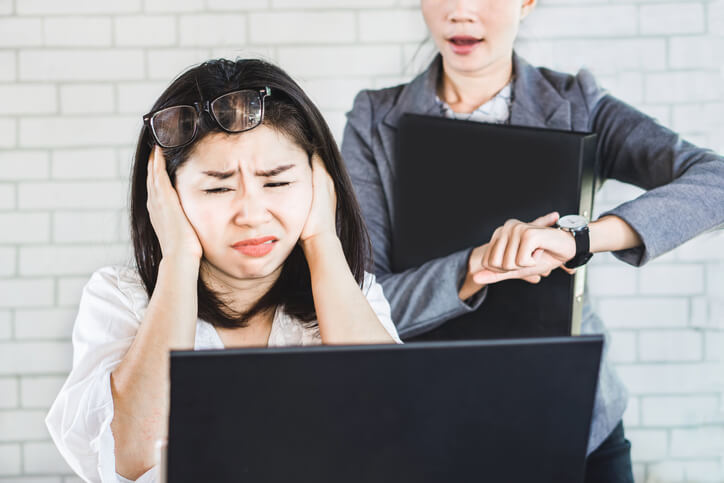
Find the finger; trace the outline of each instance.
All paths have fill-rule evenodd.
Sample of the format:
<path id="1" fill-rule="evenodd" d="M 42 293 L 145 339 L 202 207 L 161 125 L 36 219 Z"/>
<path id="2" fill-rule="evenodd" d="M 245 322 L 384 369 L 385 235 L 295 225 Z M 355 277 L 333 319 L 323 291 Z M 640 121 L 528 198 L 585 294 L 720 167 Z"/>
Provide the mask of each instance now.
<path id="1" fill-rule="evenodd" d="M 559 212 L 551 212 L 532 221 L 531 224 L 541 227 L 548 227 L 554 225 L 558 221 L 559 217 Z"/>
<path id="2" fill-rule="evenodd" d="M 513 228 L 503 255 L 503 268 L 507 270 L 514 270 L 520 268 L 517 263 L 519 256 L 520 239 L 521 233 L 524 228 L 524 224 L 518 224 Z"/>
<path id="3" fill-rule="evenodd" d="M 564 265 L 561 265 L 560 268 L 564 270 L 566 272 L 571 275 L 575 274 L 577 270 L 576 268 L 569 268 Z"/>
<path id="4" fill-rule="evenodd" d="M 538 284 L 541 280 L 541 276 L 537 275 L 533 275 L 524 277 L 521 278 L 527 282 L 534 284 Z"/>
<path id="5" fill-rule="evenodd" d="M 540 243 L 538 234 L 541 229 L 531 229 L 525 233 L 521 240 L 519 251 L 520 257 L 518 261 L 519 265 L 527 267 L 533 266 L 538 263 L 540 256 L 543 251 L 539 245 Z"/>
<path id="6" fill-rule="evenodd" d="M 492 241 L 487 254 L 488 256 L 487 264 L 486 268 L 498 271 L 503 270 L 503 256 L 505 252 L 505 249 L 508 243 L 509 235 L 505 227 L 500 233 L 497 239 L 493 243 Z"/>

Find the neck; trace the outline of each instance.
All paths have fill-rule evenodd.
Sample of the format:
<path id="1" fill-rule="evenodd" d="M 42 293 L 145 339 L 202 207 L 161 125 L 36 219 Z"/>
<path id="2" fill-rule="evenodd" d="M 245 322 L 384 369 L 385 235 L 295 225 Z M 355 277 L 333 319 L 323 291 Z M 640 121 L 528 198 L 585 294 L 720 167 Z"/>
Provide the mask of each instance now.
<path id="1" fill-rule="evenodd" d="M 264 277 L 249 279 L 237 279 L 203 261 L 201 265 L 200 276 L 209 289 L 215 292 L 224 303 L 233 311 L 238 313 L 242 313 L 248 310 L 265 294 L 270 290 L 281 274 L 282 266 L 270 274 Z"/>
<path id="2" fill-rule="evenodd" d="M 475 71 L 457 71 L 451 68 L 443 57 L 443 70 L 438 90 L 438 94 L 450 107 L 453 111 L 461 113 L 470 113 L 494 97 L 511 79 L 513 70 L 512 55 L 506 57 L 502 60 Z"/>

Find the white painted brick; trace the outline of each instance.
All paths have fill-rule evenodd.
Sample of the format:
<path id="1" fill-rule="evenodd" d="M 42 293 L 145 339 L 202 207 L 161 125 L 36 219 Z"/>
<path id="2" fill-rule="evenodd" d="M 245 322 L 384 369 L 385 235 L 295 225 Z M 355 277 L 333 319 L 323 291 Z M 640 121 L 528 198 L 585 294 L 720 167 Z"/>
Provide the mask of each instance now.
<path id="1" fill-rule="evenodd" d="M 12 326 L 11 315 L 10 311 L 6 310 L 0 310 L 0 340 L 9 339 L 12 337 Z"/>
<path id="2" fill-rule="evenodd" d="M 10 343 L 2 342 L 0 346 L 0 374 L 43 375 L 55 374 L 65 376 L 70 371 L 72 360 L 72 346 L 70 342 L 18 342 Z"/>
<path id="3" fill-rule="evenodd" d="M 694 328 L 712 329 L 718 327 L 714 326 L 710 326 L 709 307 L 709 300 L 706 295 L 692 297 L 690 300 L 690 326 Z"/>
<path id="4" fill-rule="evenodd" d="M 126 242 L 130 241 L 130 217 L 128 213 L 124 211 L 123 213 L 120 213 L 119 220 L 119 237 L 120 241 Z"/>
<path id="5" fill-rule="evenodd" d="M 14 184 L 4 183 L 0 183 L 0 210 L 9 210 L 15 208 L 16 190 Z"/>
<path id="6" fill-rule="evenodd" d="M 167 83 L 191 67 L 210 59 L 210 52 L 206 49 L 167 49 L 157 50 L 149 50 L 147 54 L 149 70 L 149 77 L 152 79 L 162 80 Z"/>
<path id="7" fill-rule="evenodd" d="M 724 332 L 718 331 L 709 331 L 705 339 L 706 346 L 705 350 L 707 360 L 724 362 Z"/>
<path id="8" fill-rule="evenodd" d="M 356 23 L 354 14 L 350 12 L 337 11 L 333 12 L 276 12 L 252 13 L 249 18 L 250 36 L 250 43 L 290 44 L 321 43 L 341 43 L 354 42 L 356 35 Z"/>
<path id="9" fill-rule="evenodd" d="M 44 179 L 48 177 L 49 171 L 48 153 L 44 151 L 0 151 L 0 180 L 12 180 L 14 181 L 26 179 Z"/>
<path id="10" fill-rule="evenodd" d="M 246 27 L 247 17 L 243 15 L 232 14 L 222 15 L 182 15 L 179 20 L 180 24 L 179 28 L 180 46 L 198 46 L 243 45 L 247 43 Z"/>
<path id="11" fill-rule="evenodd" d="M 625 427 L 628 428 L 634 426 L 638 426 L 640 423 L 640 409 L 639 398 L 633 397 L 628 399 L 627 406 L 625 412 L 623 416 L 623 422 Z"/>
<path id="12" fill-rule="evenodd" d="M 598 81 L 601 86 L 609 91 L 618 98 L 630 104 L 635 105 L 641 103 L 644 97 L 643 88 L 643 74 L 636 72 L 622 72 L 609 76 L 599 76 Z"/>
<path id="13" fill-rule="evenodd" d="M 685 475 L 688 481 L 703 483 L 721 483 L 724 479 L 724 468 L 721 460 L 714 459 L 707 461 L 686 461 L 683 463 L 685 468 Z"/>
<path id="14" fill-rule="evenodd" d="M 51 442 L 38 442 L 36 443 L 28 443 L 24 444 L 23 453 L 24 471 L 30 474 L 72 473 L 72 471 L 58 451 L 55 445 Z"/>
<path id="15" fill-rule="evenodd" d="M 641 412 L 644 426 L 689 426 L 716 422 L 717 418 L 716 414 L 718 409 L 718 397 L 713 396 L 677 396 L 641 397 Z"/>
<path id="16" fill-rule="evenodd" d="M 9 15 L 13 13 L 13 0 L 0 0 L 0 15 Z"/>
<path id="17" fill-rule="evenodd" d="M 626 438 L 631 441 L 632 446 L 631 451 L 632 459 L 636 461 L 648 461 L 662 459 L 667 456 L 668 438 L 667 432 L 663 430 L 654 430 L 630 429 L 626 431 Z"/>
<path id="18" fill-rule="evenodd" d="M 48 306 L 53 304 L 54 294 L 53 279 L 0 279 L 0 307 L 14 308 L 21 307 L 35 307 Z"/>
<path id="19" fill-rule="evenodd" d="M 37 340 L 44 339 L 70 339 L 72 329 L 77 313 L 77 309 L 63 309 L 54 308 L 50 309 L 17 309 L 15 313 L 15 339 L 33 339 Z"/>
<path id="20" fill-rule="evenodd" d="M 35 18 L 25 18 L 12 17 L 8 18 L 0 18 L 0 48 L 9 47 L 17 47 L 36 46 L 41 44 L 42 34 L 42 23 L 41 19 Z"/>
<path id="21" fill-rule="evenodd" d="M 708 13 L 708 24 L 710 33 L 721 33 L 724 29 L 724 0 L 714 0 L 709 4 Z"/>
<path id="22" fill-rule="evenodd" d="M 268 8 L 269 4 L 269 0 L 206 0 L 206 7 L 211 11 L 242 11 L 262 9 Z M 291 7 L 298 8 L 306 6 L 304 5 L 298 4 L 297 0 L 293 0 L 296 2 Z M 338 2 L 335 1 L 333 6 L 336 7 Z"/>
<path id="23" fill-rule="evenodd" d="M 634 6 L 607 6 L 557 6 L 538 9 L 526 22 L 526 28 L 530 35 L 536 38 L 592 37 L 614 37 L 635 35 L 637 28 L 637 12 Z"/>
<path id="24" fill-rule="evenodd" d="M 624 39 L 571 39 L 552 42 L 552 57 L 556 60 L 554 68 L 567 72 L 576 72 L 582 67 L 586 67 L 598 76 L 607 75 L 612 75 L 631 70 L 641 71 L 665 69 L 666 63 L 666 41 L 662 39 L 649 39 L 628 38 Z"/>
<path id="25" fill-rule="evenodd" d="M 102 47 L 111 45 L 111 34 L 112 30 L 110 18 L 104 17 L 61 17 L 57 18 L 45 18 L 44 25 L 45 44 L 51 46 L 79 46 L 83 47 L 87 46 Z"/>
<path id="26" fill-rule="evenodd" d="M 358 79 L 312 79 L 314 80 L 301 81 L 300 85 L 317 106 L 321 109 L 347 110 L 351 109 L 354 98 L 359 91 L 367 87 L 368 83 L 364 80 Z"/>
<path id="27" fill-rule="evenodd" d="M 618 204 L 637 198 L 646 191 L 635 185 L 625 183 L 612 179 L 606 180 L 601 188 L 596 195 L 596 201 L 606 201 Z"/>
<path id="28" fill-rule="evenodd" d="M 49 227 L 50 217 L 49 213 L 0 213 L 0 225 L 3 229 L 0 233 L 0 243 L 28 243 L 47 242 L 50 238 L 50 231 Z"/>
<path id="29" fill-rule="evenodd" d="M 21 468 L 20 445 L 16 444 L 0 444 L 0 476 L 15 475 L 20 474 Z"/>
<path id="30" fill-rule="evenodd" d="M 14 51 L 2 51 L 0 54 L 0 81 L 16 81 L 16 57 Z"/>
<path id="31" fill-rule="evenodd" d="M 602 298 L 599 302 L 599 314 L 609 328 L 625 328 L 654 327 L 658 328 L 669 327 L 686 327 L 688 320 L 688 304 L 685 298 L 657 298 L 638 297 L 634 298 Z"/>
<path id="32" fill-rule="evenodd" d="M 154 13 L 161 12 L 167 12 L 171 13 L 182 12 L 203 11 L 204 7 L 204 0 L 145 0 L 145 11 Z"/>
<path id="33" fill-rule="evenodd" d="M 17 408 L 19 404 L 18 383 L 16 378 L 3 377 L 4 378 L 0 378 L 0 409 Z"/>
<path id="34" fill-rule="evenodd" d="M 243 59 L 260 59 L 277 64 L 276 46 L 270 45 L 244 45 L 242 46 L 224 46 L 216 48 L 211 48 L 210 53 L 210 58 Z"/>
<path id="35" fill-rule="evenodd" d="M 107 208 L 121 208 L 126 206 L 126 185 L 121 182 L 56 182 L 49 183 L 21 183 L 19 187 L 19 204 L 22 209 L 64 209 L 87 208 L 90 199 L 94 208 L 102 209 Z"/>
<path id="36" fill-rule="evenodd" d="M 310 78 L 315 78 L 333 76 L 367 76 L 371 71 L 382 75 L 398 74 L 401 69 L 401 52 L 399 47 L 392 45 L 377 45 L 373 46 L 360 46 L 338 47 L 334 46 L 314 47 L 279 47 L 279 63 L 293 75 Z"/>
<path id="37" fill-rule="evenodd" d="M 15 313 L 15 339 L 33 339 L 37 340 L 46 339 L 70 339 L 72 329 L 77 313 L 77 309 L 62 309 L 55 308 L 51 309 L 17 309 Z"/>
<path id="38" fill-rule="evenodd" d="M 680 72 L 651 73 L 646 75 L 645 84 L 645 101 L 653 103 L 660 102 L 689 102 L 714 101 L 722 98 L 723 89 L 720 75 L 711 72 L 693 71 Z"/>
<path id="39" fill-rule="evenodd" d="M 637 334 L 635 331 L 613 330 L 609 333 L 610 339 L 610 343 L 608 347 L 608 359 L 615 363 L 634 362 L 637 358 Z"/>
<path id="40" fill-rule="evenodd" d="M 707 292 L 710 296 L 724 300 L 724 262 L 712 262 L 706 265 L 706 282 Z"/>
<path id="41" fill-rule="evenodd" d="M 176 31 L 176 23 L 174 18 L 169 16 L 134 16 L 130 17 L 119 17 L 114 19 L 115 43 L 120 46 L 166 46 L 175 44 L 177 36 Z"/>
<path id="42" fill-rule="evenodd" d="M 73 84 L 60 87 L 61 112 L 67 114 L 105 113 L 109 113 L 113 111 L 115 106 L 115 96 L 113 86 L 109 84 Z"/>
<path id="43" fill-rule="evenodd" d="M 0 104 L 0 115 L 25 114 L 40 114 L 55 113 L 57 110 L 56 90 L 54 86 L 45 84 L 12 84 L 10 85 L 0 85 L 0 97 L 3 101 Z"/>
<path id="44" fill-rule="evenodd" d="M 645 330 L 640 332 L 639 337 L 639 356 L 642 361 L 693 361 L 702 360 L 703 356 L 703 347 L 702 332 L 693 330 L 659 331 L 649 331 Z"/>
<path id="45" fill-rule="evenodd" d="M 63 277 L 58 279 L 58 305 L 62 307 L 71 307 L 76 311 L 80 300 L 84 286 L 86 285 L 90 277 L 88 276 L 81 277 Z"/>
<path id="46" fill-rule="evenodd" d="M 632 462 L 632 469 L 634 480 L 634 482 L 643 482 L 645 478 L 646 472 L 646 464 L 642 463 Z"/>
<path id="47" fill-rule="evenodd" d="M 16 146 L 17 127 L 14 119 L 6 119 L 0 118 L 0 148 L 11 148 Z"/>
<path id="48" fill-rule="evenodd" d="M 660 461 L 650 463 L 648 469 L 648 479 L 645 479 L 646 483 L 678 483 L 686 481 L 685 476 L 684 463 L 680 461 Z M 645 481 L 643 480 L 634 480 L 637 481 Z"/>
<path id="49" fill-rule="evenodd" d="M 135 148 L 119 148 L 117 152 L 119 163 L 119 176 L 126 180 L 130 180 L 132 174 L 132 170 L 135 154 Z"/>
<path id="50" fill-rule="evenodd" d="M 56 212 L 53 216 L 53 241 L 64 243 L 71 242 L 106 242 L 118 240 L 118 217 L 117 212 L 112 211 L 94 212 L 77 211 L 79 212 Z"/>
<path id="51" fill-rule="evenodd" d="M 724 426 L 712 426 L 710 427 L 702 427 L 694 429 L 673 429 L 671 435 L 671 456 L 682 458 L 705 457 L 720 457 L 724 452 Z"/>
<path id="52" fill-rule="evenodd" d="M 20 247 L 19 268 L 20 273 L 25 276 L 40 275 L 70 275 L 89 274 L 101 266 L 122 263 L 128 259 L 128 247 L 124 245 L 110 245 L 64 246 L 28 246 Z"/>
<path id="53" fill-rule="evenodd" d="M 660 364 L 644 364 L 640 363 L 635 365 L 619 364 L 616 369 L 632 395 L 681 394 L 711 391 L 712 387 L 720 377 L 721 366 L 716 363 Z"/>
<path id="54" fill-rule="evenodd" d="M 691 261 L 724 261 L 724 254 L 722 248 L 724 245 L 724 230 L 718 230 L 700 235 L 696 238 L 684 244 L 676 250 L 680 260 Z"/>
<path id="55" fill-rule="evenodd" d="M 19 74 L 21 80 L 30 81 L 74 81 L 97 80 L 134 80 L 144 78 L 144 56 L 141 50 L 120 49 L 106 50 L 98 49 L 90 50 L 74 49 L 72 50 L 24 50 L 19 53 Z"/>
<path id="56" fill-rule="evenodd" d="M 118 111 L 122 113 L 128 113 L 140 116 L 150 111 L 156 100 L 167 87 L 168 82 L 140 82 L 138 83 L 123 83 L 118 86 Z"/>
<path id="57" fill-rule="evenodd" d="M 589 293 L 592 295 L 634 295 L 637 291 L 637 269 L 627 265 L 620 264 L 617 266 L 590 266 L 587 272 L 587 278 Z"/>
<path id="58" fill-rule="evenodd" d="M 52 177 L 58 179 L 87 179 L 114 178 L 116 175 L 116 154 L 113 149 L 105 148 L 100 148 L 96 149 L 84 149 L 54 150 L 52 156 Z"/>
<path id="59" fill-rule="evenodd" d="M 642 6 L 640 10 L 640 30 L 643 35 L 667 35 L 683 33 L 699 33 L 704 31 L 705 27 L 704 6 L 699 2 L 684 2 L 680 3 L 651 5 Z"/>
<path id="60" fill-rule="evenodd" d="M 16 10 L 18 14 L 25 15 L 34 15 L 59 14 L 63 15 L 72 14 L 126 13 L 140 11 L 141 0 L 125 0 L 121 2 L 113 0 L 63 0 L 63 2 L 59 2 L 55 0 L 16 0 Z"/>
<path id="61" fill-rule="evenodd" d="M 697 36 L 695 37 L 687 36 L 685 37 L 672 37 L 669 41 L 669 64 L 672 68 L 683 69 L 707 69 L 724 62 L 724 53 L 721 52 L 724 47 L 724 38 L 718 39 L 711 36 Z"/>
<path id="62" fill-rule="evenodd" d="M 45 427 L 44 421 L 45 411 L 33 410 L 12 410 L 8 411 L 0 411 L 0 427 L 4 429 L 0 433 L 0 441 L 37 440 L 42 440 L 47 439 L 49 435 Z M 0 355 L 0 359 L 4 358 L 4 355 Z"/>
<path id="63" fill-rule="evenodd" d="M 667 264 L 665 265 L 656 265 L 644 266 L 639 269 L 640 293 L 648 295 L 691 295 L 703 293 L 704 271 L 702 265 L 681 265 Z"/>
<path id="64" fill-rule="evenodd" d="M 66 376 L 43 377 L 45 376 L 26 376 L 21 379 L 21 406 L 24 408 L 39 408 L 44 409 L 49 407 L 53 403 L 66 379 Z"/>
<path id="65" fill-rule="evenodd" d="M 673 107 L 673 128 L 678 131 L 691 130 L 705 130 L 709 129 L 713 126 L 722 125 L 724 124 L 721 114 L 724 110 L 724 102 L 711 102 L 713 103 L 678 105 Z"/>
<path id="66" fill-rule="evenodd" d="M 410 10 L 395 10 L 363 11 L 359 12 L 360 34 L 360 40 L 364 42 L 421 42 L 429 34 L 421 12 L 418 8 Z"/>
<path id="67" fill-rule="evenodd" d="M 85 116 L 83 117 L 45 117 L 23 118 L 20 122 L 20 144 L 25 147 L 75 147 L 116 145 L 129 144 L 135 141 L 142 126 L 142 120 L 140 116 L 97 116 L 93 117 Z M 38 133 L 43 133 L 41 137 Z"/>
<path id="68" fill-rule="evenodd" d="M 16 251 L 15 247 L 0 246 L 0 276 L 6 277 L 11 276 L 16 274 L 15 259 L 16 261 Z M 0 320 L 3 318 L 0 316 Z M 2 332 L 0 329 L 0 333 Z"/>

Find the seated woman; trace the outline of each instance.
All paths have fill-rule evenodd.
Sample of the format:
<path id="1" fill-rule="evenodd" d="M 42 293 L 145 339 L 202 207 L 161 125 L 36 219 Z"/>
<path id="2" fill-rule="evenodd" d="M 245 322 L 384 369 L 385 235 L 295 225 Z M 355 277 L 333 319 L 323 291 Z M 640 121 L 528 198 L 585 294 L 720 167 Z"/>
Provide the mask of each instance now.
<path id="1" fill-rule="evenodd" d="M 400 342 L 380 285 L 365 270 L 370 246 L 354 194 L 333 137 L 322 116 L 300 87 L 281 69 L 260 60 L 212 60 L 183 73 L 157 100 L 139 136 L 132 177 L 131 226 L 135 257 L 135 267 L 106 267 L 95 272 L 84 289 L 73 333 L 74 367 L 45 420 L 53 440 L 73 470 L 87 481 L 157 481 L 154 456 L 154 442 L 165 437 L 168 408 L 169 349 L 217 349 L 233 347 Z"/>

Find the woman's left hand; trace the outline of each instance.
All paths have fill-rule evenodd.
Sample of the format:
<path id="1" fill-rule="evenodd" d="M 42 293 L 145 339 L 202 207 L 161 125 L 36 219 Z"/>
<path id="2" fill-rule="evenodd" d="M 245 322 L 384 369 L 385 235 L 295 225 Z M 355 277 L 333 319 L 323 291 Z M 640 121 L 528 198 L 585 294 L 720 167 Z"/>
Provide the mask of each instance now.
<path id="1" fill-rule="evenodd" d="M 553 227 L 559 219 L 558 213 L 553 212 L 539 218 L 530 223 L 525 223 L 518 220 L 509 220 L 495 231 L 489 243 L 489 247 L 482 259 L 482 267 L 487 270 L 500 273 L 539 266 L 542 274 L 547 274 L 553 269 L 560 267 L 570 273 L 575 271 L 562 267 L 564 263 L 575 256 L 576 247 L 574 238 L 571 234 Z M 545 256 L 540 256 L 543 250 Z"/>
<path id="2" fill-rule="evenodd" d="M 314 153 L 312 157 L 312 174 L 313 194 L 311 208 L 307 219 L 300 236 L 300 242 L 306 242 L 314 238 L 320 238 L 320 235 L 330 235 L 337 236 L 336 229 L 336 195 L 333 180 L 325 168 L 324 163 L 318 154 Z"/>

